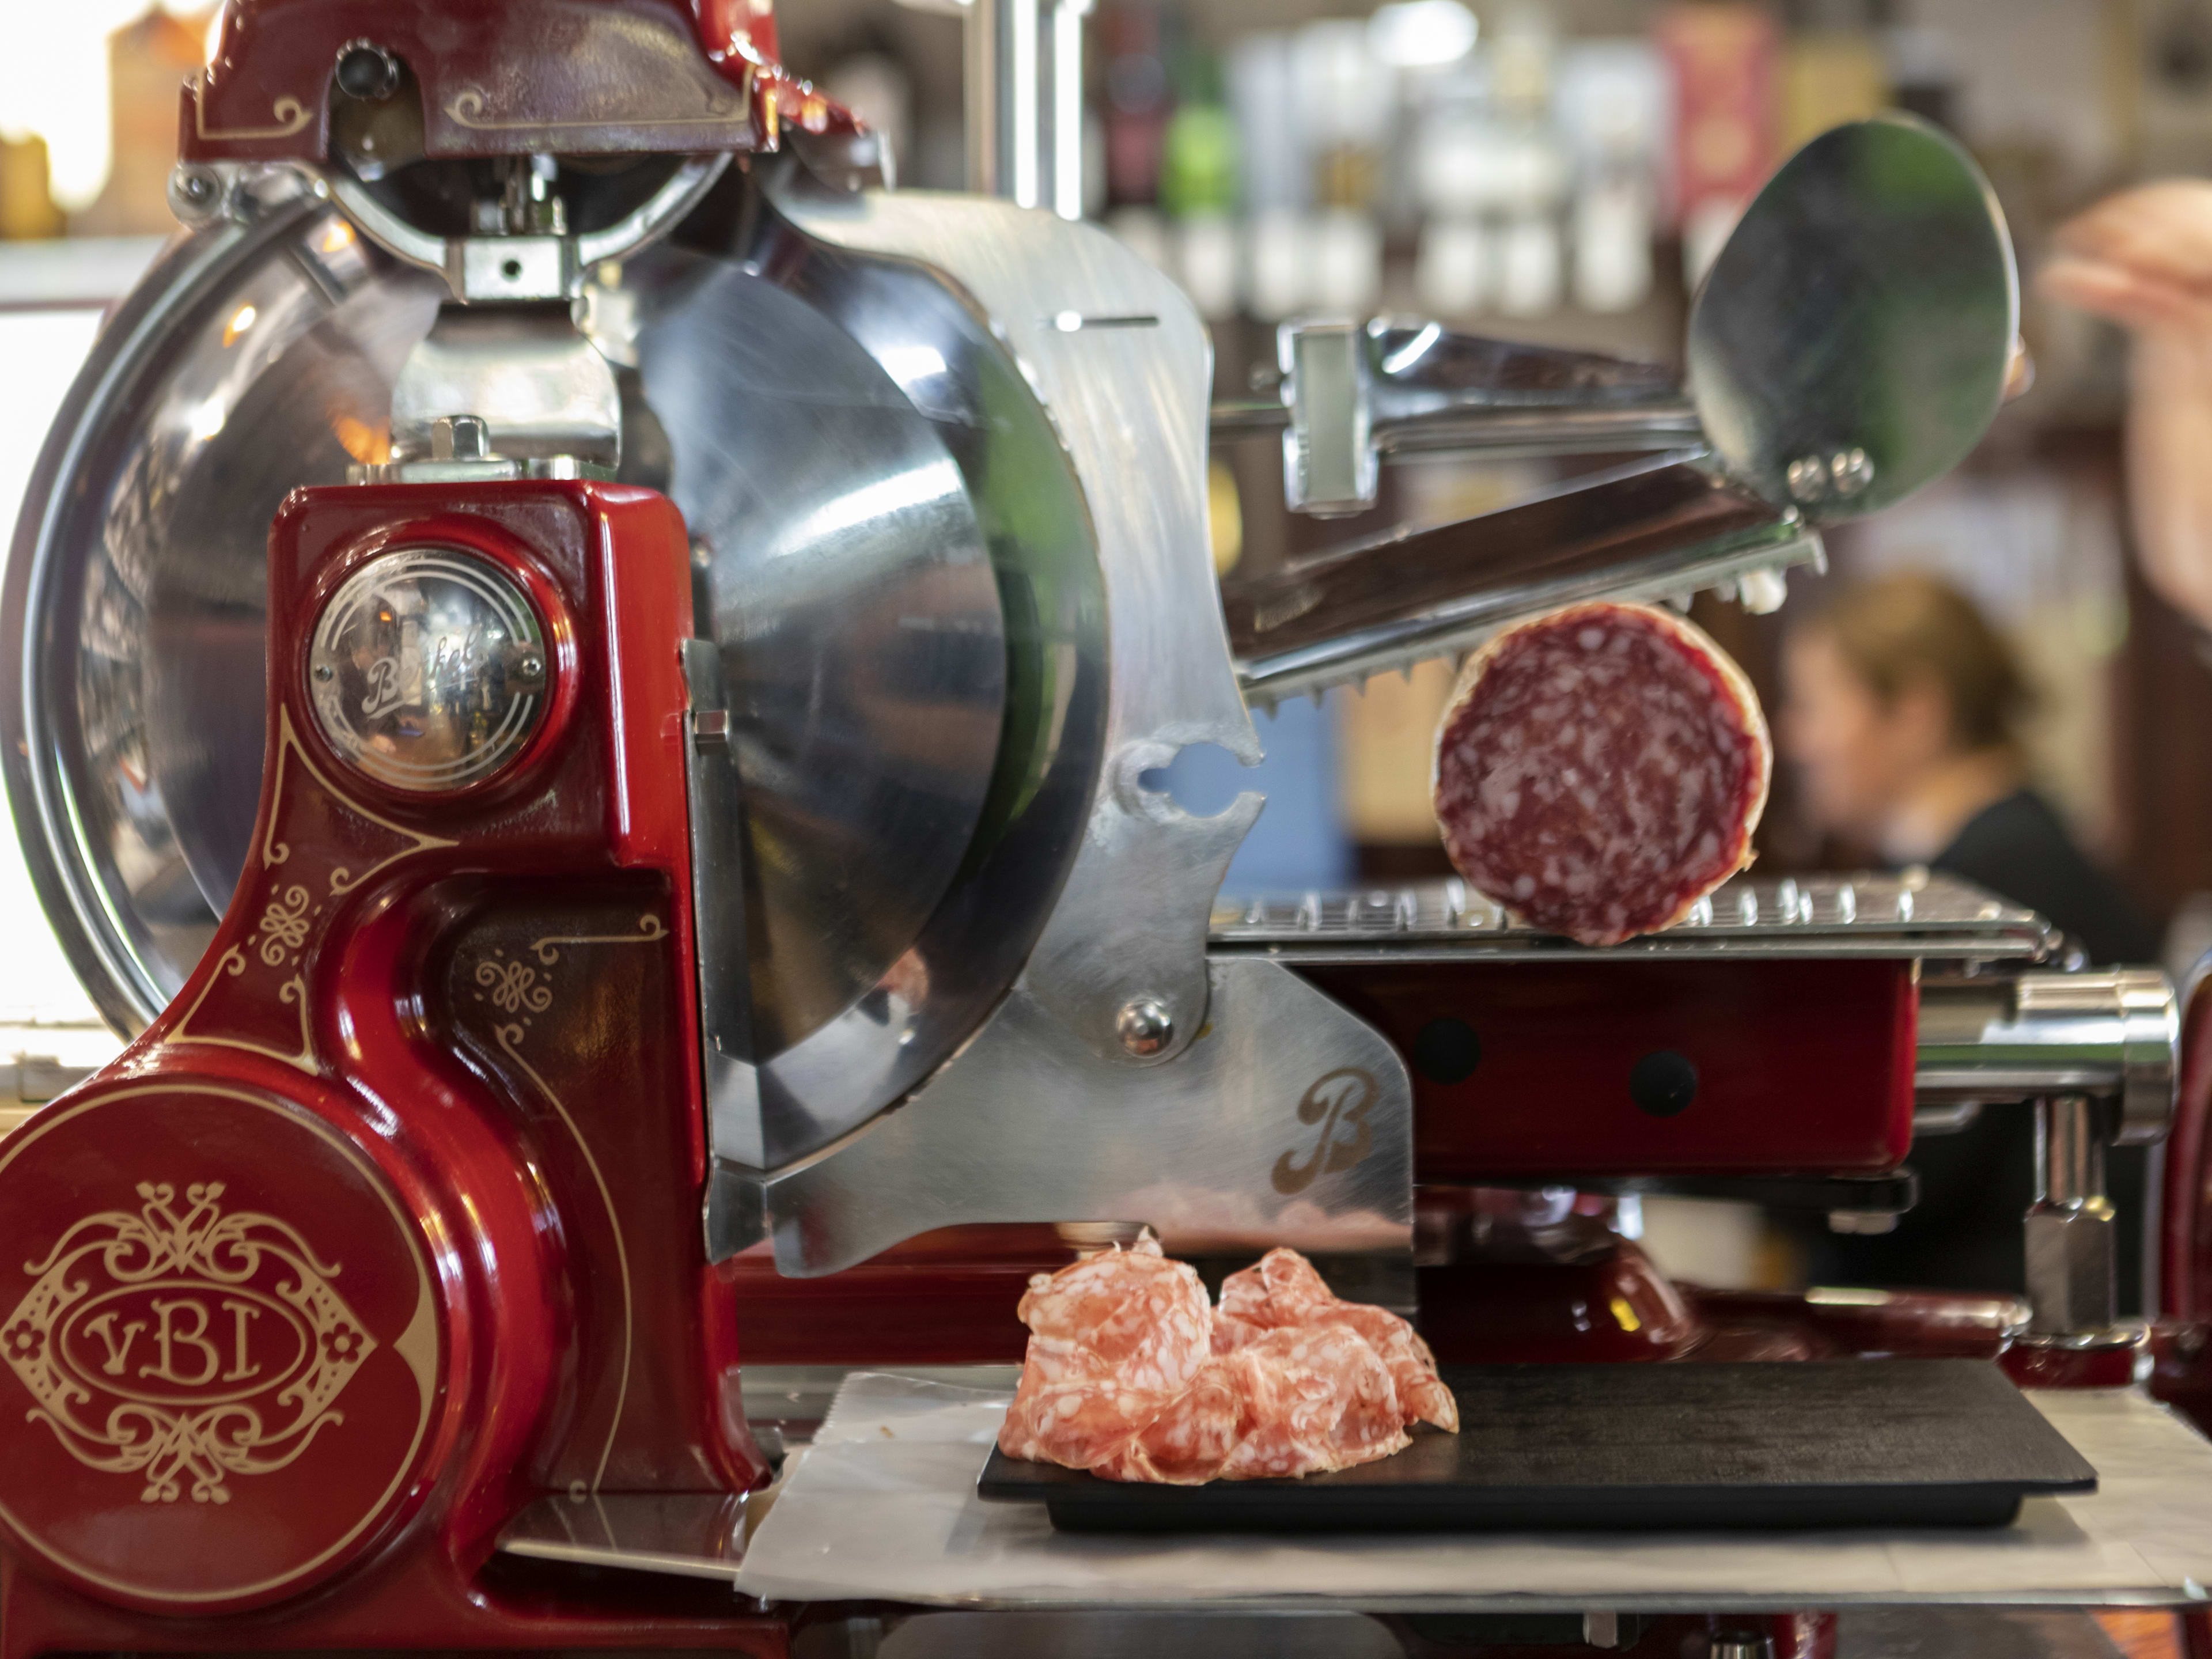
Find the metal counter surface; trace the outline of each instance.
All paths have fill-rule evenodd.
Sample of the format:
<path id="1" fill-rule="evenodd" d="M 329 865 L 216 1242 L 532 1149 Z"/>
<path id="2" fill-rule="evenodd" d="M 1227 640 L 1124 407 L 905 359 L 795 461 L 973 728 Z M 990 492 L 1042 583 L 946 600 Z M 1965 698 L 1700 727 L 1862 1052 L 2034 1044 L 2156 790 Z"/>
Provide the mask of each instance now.
<path id="1" fill-rule="evenodd" d="M 865 1373 L 850 1378 L 821 1432 L 741 1546 L 718 1564 L 745 1594 L 781 1599 L 886 1599 L 933 1605 L 1043 1606 L 1154 1604 L 1522 1611 L 1588 1609 L 1740 1611 L 1859 1605 L 2178 1605 L 2204 1598 L 2212 1577 L 2212 1444 L 2166 1409 L 2133 1389 L 2029 1395 L 2100 1472 L 2094 1496 L 2030 1500 L 2015 1526 L 1986 1532 L 1491 1535 L 1171 1540 L 1054 1534 L 1041 1510 L 981 1503 L 972 1489 L 1003 1413 L 1006 1395 Z"/>

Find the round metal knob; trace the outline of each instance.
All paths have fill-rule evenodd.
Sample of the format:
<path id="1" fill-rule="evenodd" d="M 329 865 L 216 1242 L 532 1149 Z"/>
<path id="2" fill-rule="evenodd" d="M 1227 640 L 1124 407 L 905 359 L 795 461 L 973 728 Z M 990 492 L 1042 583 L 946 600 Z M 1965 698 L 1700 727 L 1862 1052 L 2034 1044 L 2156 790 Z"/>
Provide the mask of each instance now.
<path id="1" fill-rule="evenodd" d="M 1119 1011 L 1116 1019 L 1116 1032 L 1126 1050 L 1138 1058 L 1148 1058 L 1162 1053 L 1172 1040 L 1174 1030 L 1173 1018 L 1166 1006 L 1158 999 L 1148 996 L 1132 1000 Z"/>
<path id="2" fill-rule="evenodd" d="M 542 722 L 548 701 L 547 654 L 542 623 L 528 597 L 513 580 L 481 558 L 446 549 L 416 548 L 387 552 L 362 567 L 333 593 L 317 622 L 307 665 L 307 692 L 320 733 L 343 760 L 385 784 L 417 793 L 450 792 L 489 777 L 522 751 Z"/>

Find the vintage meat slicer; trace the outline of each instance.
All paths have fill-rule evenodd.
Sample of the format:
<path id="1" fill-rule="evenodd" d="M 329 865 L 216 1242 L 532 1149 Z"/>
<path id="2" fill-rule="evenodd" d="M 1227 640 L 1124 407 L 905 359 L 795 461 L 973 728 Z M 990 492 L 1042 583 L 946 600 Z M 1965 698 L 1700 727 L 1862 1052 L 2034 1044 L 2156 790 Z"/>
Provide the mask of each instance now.
<path id="1" fill-rule="evenodd" d="M 2100 1147 L 2164 1133 L 2174 1094 L 2174 999 L 2155 973 L 2072 973 L 2041 921 L 1940 879 L 1736 882 L 1681 930 L 1604 955 L 1534 936 L 1459 889 L 1216 902 L 1259 799 L 1194 818 L 1151 775 L 1190 744 L 1260 757 L 1248 708 L 1465 646 L 1501 620 L 1573 597 L 1725 590 L 1767 605 L 1831 518 L 1880 507 L 1955 463 L 1995 412 L 2011 364 L 2017 292 L 2002 227 L 1961 152 L 1902 120 L 1841 129 L 1792 162 L 1723 255 L 1691 328 L 1695 401 L 1656 370 L 1383 322 L 1286 328 L 1279 400 L 1212 410 L 1207 337 L 1175 287 L 1104 234 L 1009 200 L 890 191 L 870 136 L 778 65 L 760 0 L 229 0 L 215 59 L 185 90 L 174 204 L 192 227 L 110 320 L 40 459 L 7 577 L 7 779 L 36 880 L 78 972 L 132 1047 L 0 1143 L 0 1513 L 4 1650 L 702 1646 L 784 1652 L 788 1617 L 574 1570 L 726 1558 L 731 1503 L 770 1474 L 751 1425 L 774 1369 L 1006 1361 L 1021 1352 L 1012 1303 L 1027 1273 L 1139 1223 L 1200 1257 L 1291 1243 L 1419 1317 L 1445 1356 L 1647 1358 L 2004 1350 L 2053 1379 L 2130 1371 L 2142 1337 L 2117 1328 Z M 2040 1102 L 2051 1180 L 2027 1228 L 2037 1297 L 1723 1297 L 1672 1285 L 1604 1221 L 1604 1194 L 1641 1182 L 1797 1202 L 1868 1225 L 1908 1203 L 1915 1114 Z M 1405 448 L 1644 457 L 1529 503 L 1217 589 L 1203 506 L 1208 433 L 1281 432 L 1293 505 L 1327 513 L 1373 500 L 1378 459 Z M 2201 1102 L 2191 1096 L 2169 1234 L 2168 1308 L 2196 1315 Z M 969 24 L 985 77 L 1036 63 L 1016 5 L 979 5 Z M 722 1530 L 677 1549 L 616 1525 L 681 1500 Z M 980 172 L 1031 181 L 1036 136 L 984 125 Z M 2177 1397 L 2193 1389 L 2202 1328 L 2176 1322 L 2157 1348 Z"/>

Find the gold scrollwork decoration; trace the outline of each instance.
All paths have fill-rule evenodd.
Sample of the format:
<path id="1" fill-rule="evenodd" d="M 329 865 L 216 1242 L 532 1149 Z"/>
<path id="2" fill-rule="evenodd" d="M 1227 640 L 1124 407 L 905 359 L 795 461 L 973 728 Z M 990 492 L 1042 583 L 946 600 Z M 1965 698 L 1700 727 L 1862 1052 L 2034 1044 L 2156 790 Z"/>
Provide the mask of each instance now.
<path id="1" fill-rule="evenodd" d="M 0 1327 L 0 1356 L 37 1402 L 27 1416 L 46 1424 L 70 1455 L 94 1470 L 140 1476 L 142 1503 L 173 1503 L 187 1491 L 192 1502 L 221 1504 L 230 1500 L 229 1477 L 273 1473 L 295 1462 L 320 1432 L 345 1420 L 332 1403 L 379 1345 L 330 1282 L 341 1268 L 321 1260 L 295 1228 L 270 1214 L 222 1210 L 222 1182 L 191 1183 L 180 1207 L 173 1183 L 139 1182 L 140 1211 L 88 1214 L 66 1229 L 44 1260 L 24 1264 L 37 1279 Z"/>
<path id="2" fill-rule="evenodd" d="M 278 967 L 305 943 L 309 924 L 311 896 L 306 887 L 295 884 L 278 898 L 272 898 L 264 909 L 257 929 L 261 939 L 258 953 L 265 966 Z"/>
<path id="3" fill-rule="evenodd" d="M 614 1408 L 599 1462 L 586 1491 L 593 1494 L 599 1491 L 621 1429 L 634 1358 L 635 1327 L 635 1293 L 621 1218 L 610 1186 L 588 1141 L 556 1091 L 520 1051 L 526 1027 L 519 1022 L 495 1026 L 493 1036 L 502 1051 L 532 1083 L 561 1120 L 590 1171 L 605 1212 L 615 1247 L 617 1272 L 621 1287 L 623 1328 L 621 1365 Z M 571 1496 L 577 1496 L 576 1483 L 571 1483 Z"/>
<path id="4" fill-rule="evenodd" d="M 221 142 L 264 140 L 290 137 L 302 131 L 313 117 L 310 106 L 298 98 L 287 94 L 274 99 L 270 112 L 276 125 L 263 127 L 212 130 L 206 124 L 204 113 L 205 76 L 204 72 L 191 77 L 196 136 L 202 139 Z"/>
<path id="5" fill-rule="evenodd" d="M 299 1047 L 289 1052 L 241 1037 L 195 1031 L 192 1028 L 208 997 L 222 977 L 237 978 L 244 974 L 248 963 L 243 948 L 233 946 L 218 959 L 216 973 L 210 975 L 167 1040 L 178 1043 L 191 1042 L 230 1048 L 268 1057 L 314 1076 L 318 1072 L 312 1042 L 307 988 L 304 976 L 295 972 L 279 987 L 278 1000 L 283 1006 L 296 1007 L 299 1030 Z"/>
<path id="6" fill-rule="evenodd" d="M 735 106 L 689 117 L 616 112 L 584 119 L 546 120 L 526 118 L 484 118 L 488 100 L 481 90 L 464 88 L 443 105 L 444 112 L 458 125 L 478 131 L 548 131 L 567 129 L 617 127 L 638 130 L 680 129 L 706 126 L 726 127 L 744 123 L 748 116 L 744 100 L 741 98 Z"/>
<path id="7" fill-rule="evenodd" d="M 559 946 L 592 944 L 636 944 L 654 942 L 666 936 L 668 929 L 658 915 L 646 913 L 638 918 L 635 933 L 598 935 L 548 936 L 533 940 L 529 947 L 541 963 L 550 967 L 560 961 Z"/>
<path id="8" fill-rule="evenodd" d="M 293 766 L 295 762 L 332 801 L 349 813 L 404 839 L 410 843 L 356 874 L 345 866 L 335 866 L 327 876 L 328 896 L 342 897 L 393 863 L 422 851 L 454 846 L 454 841 L 411 830 L 366 807 L 338 788 L 307 753 L 293 729 L 288 710 L 280 709 L 275 777 L 260 852 L 262 864 L 270 867 L 287 862 L 293 849 L 275 838 Z"/>
<path id="9" fill-rule="evenodd" d="M 479 961 L 475 970 L 476 983 L 489 989 L 494 1004 L 504 1013 L 515 1014 L 526 1009 L 532 1013 L 544 1012 L 550 1005 L 554 997 L 550 985 L 538 983 L 539 969 L 525 963 L 503 959 Z"/>

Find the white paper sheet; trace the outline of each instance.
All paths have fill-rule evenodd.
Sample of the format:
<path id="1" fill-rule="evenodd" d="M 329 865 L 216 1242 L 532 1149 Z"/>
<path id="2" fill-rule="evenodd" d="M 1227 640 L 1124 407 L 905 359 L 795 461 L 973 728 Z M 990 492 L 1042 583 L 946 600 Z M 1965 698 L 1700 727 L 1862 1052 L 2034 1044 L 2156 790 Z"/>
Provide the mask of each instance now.
<path id="1" fill-rule="evenodd" d="M 936 1604 L 1311 1604 L 1316 1598 L 1363 1607 L 1732 1608 L 1829 1607 L 1854 1602 L 2156 1603 L 2203 1599 L 2212 1579 L 2212 1445 L 2168 1410 L 2133 1390 L 2032 1393 L 2028 1396 L 2100 1473 L 2095 1495 L 2028 1500 L 2016 1525 L 2002 1529 L 1749 1534 L 1403 1534 L 1149 1538 L 1055 1534 L 1040 1505 L 981 1503 L 973 1493 L 1009 1395 L 866 1372 L 848 1379 L 810 1451 L 747 1546 L 736 1582 L 746 1594 L 789 1599 L 882 1598 Z"/>

